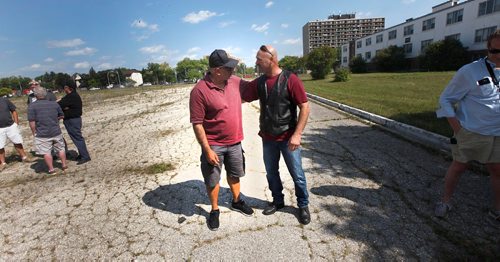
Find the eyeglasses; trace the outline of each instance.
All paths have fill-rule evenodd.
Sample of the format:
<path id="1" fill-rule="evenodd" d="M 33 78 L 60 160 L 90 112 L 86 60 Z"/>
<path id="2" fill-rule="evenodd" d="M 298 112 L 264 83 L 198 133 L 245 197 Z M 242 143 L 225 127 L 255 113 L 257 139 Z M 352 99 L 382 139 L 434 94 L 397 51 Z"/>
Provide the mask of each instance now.
<path id="1" fill-rule="evenodd" d="M 500 49 L 489 49 L 488 52 L 492 54 L 496 54 L 500 53 Z"/>
<path id="2" fill-rule="evenodd" d="M 273 55 L 265 45 L 262 45 L 260 48 L 260 50 L 267 53 L 271 55 L 272 58 L 273 56 Z"/>

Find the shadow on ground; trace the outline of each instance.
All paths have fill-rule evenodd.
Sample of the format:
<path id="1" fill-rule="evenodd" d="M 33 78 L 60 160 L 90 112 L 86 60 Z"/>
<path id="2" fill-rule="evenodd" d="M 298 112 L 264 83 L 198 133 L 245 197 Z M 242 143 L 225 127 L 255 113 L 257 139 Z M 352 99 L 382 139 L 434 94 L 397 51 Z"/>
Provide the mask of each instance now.
<path id="1" fill-rule="evenodd" d="M 176 214 L 186 216 L 200 215 L 208 217 L 208 212 L 198 206 L 201 204 L 210 206 L 204 183 L 200 180 L 190 180 L 184 182 L 161 186 L 145 194 L 142 199 L 145 204 L 151 207 Z M 229 188 L 224 187 L 220 187 L 219 198 L 219 206 L 229 208 L 232 200 L 232 194 Z M 268 205 L 266 201 L 241 194 L 244 201 L 253 208 L 261 209 Z"/>
<path id="2" fill-rule="evenodd" d="M 321 210 L 328 210 L 330 223 L 324 225 L 326 231 L 334 235 L 361 243 L 369 247 L 360 255 L 363 259 L 390 260 L 398 257 L 413 258 L 420 260 L 493 260 L 500 257 L 499 229 L 487 223 L 486 211 L 492 201 L 488 177 L 472 174 L 463 176 L 454 200 L 458 207 L 445 219 L 438 219 L 433 216 L 434 203 L 439 198 L 443 182 L 444 172 L 449 163 L 424 148 L 396 138 L 391 135 L 368 126 L 344 126 L 323 124 L 326 128 L 312 128 L 303 138 L 303 157 L 312 161 L 314 167 L 305 172 L 312 176 L 311 194 Z"/>

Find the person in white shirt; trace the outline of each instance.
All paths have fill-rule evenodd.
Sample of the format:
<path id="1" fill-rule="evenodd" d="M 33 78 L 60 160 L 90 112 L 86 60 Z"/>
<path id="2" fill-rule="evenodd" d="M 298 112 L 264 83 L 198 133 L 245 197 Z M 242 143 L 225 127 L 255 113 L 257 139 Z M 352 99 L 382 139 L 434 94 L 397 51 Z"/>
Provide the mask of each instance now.
<path id="1" fill-rule="evenodd" d="M 451 208 L 450 202 L 461 175 L 468 168 L 468 162 L 474 160 L 485 165 L 491 176 L 491 182 L 494 195 L 494 208 L 488 213 L 495 225 L 500 225 L 500 86 L 498 82 L 500 74 L 500 29 L 489 36 L 487 42 L 488 56 L 461 67 L 441 95 L 439 100 L 440 108 L 436 112 L 438 117 L 446 117 L 455 135 L 450 139 L 453 161 L 446 174 L 445 178 L 444 193 L 441 201 L 436 205 L 435 212 L 436 217 L 444 217 Z"/>

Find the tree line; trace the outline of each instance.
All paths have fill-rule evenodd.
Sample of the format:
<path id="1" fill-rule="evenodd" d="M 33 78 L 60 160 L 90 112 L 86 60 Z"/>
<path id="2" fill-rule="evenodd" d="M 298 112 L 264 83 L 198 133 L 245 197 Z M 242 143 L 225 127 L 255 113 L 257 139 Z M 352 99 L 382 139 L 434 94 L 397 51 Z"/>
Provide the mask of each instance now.
<path id="1" fill-rule="evenodd" d="M 176 67 L 172 68 L 168 63 L 148 63 L 146 68 L 139 71 L 122 67 L 108 70 L 96 71 L 91 67 L 88 73 L 79 74 L 81 78 L 81 87 L 103 87 L 111 84 L 134 85 L 133 81 L 125 77 L 132 72 L 142 72 L 143 82 L 149 82 L 153 84 L 162 84 L 182 82 L 194 82 L 203 77 L 208 67 L 208 58 L 196 59 L 185 58 L 177 63 Z M 348 81 L 350 72 L 363 73 L 368 71 L 368 63 L 360 56 L 354 57 L 349 64 L 349 69 L 340 69 L 340 49 L 325 46 L 312 50 L 306 57 L 290 56 L 285 56 L 279 62 L 281 68 L 297 73 L 306 73 L 308 69 L 313 79 L 323 79 L 333 71 L 337 71 L 336 81 Z M 459 40 L 451 39 L 447 39 L 429 44 L 417 60 L 421 71 L 443 71 L 456 70 L 471 60 L 466 49 Z M 390 46 L 377 52 L 371 63 L 372 67 L 371 71 L 391 72 L 408 70 L 409 66 L 403 47 Z M 45 87 L 52 90 L 61 89 L 66 84 L 74 80 L 74 76 L 64 73 L 47 72 L 34 78 Z M 27 87 L 31 79 L 27 77 L 17 76 L 0 78 L 0 88 L 8 88 L 21 91 Z M 242 77 L 254 77 L 257 71 L 256 67 L 249 67 L 243 63 L 239 63 L 234 73 Z"/>

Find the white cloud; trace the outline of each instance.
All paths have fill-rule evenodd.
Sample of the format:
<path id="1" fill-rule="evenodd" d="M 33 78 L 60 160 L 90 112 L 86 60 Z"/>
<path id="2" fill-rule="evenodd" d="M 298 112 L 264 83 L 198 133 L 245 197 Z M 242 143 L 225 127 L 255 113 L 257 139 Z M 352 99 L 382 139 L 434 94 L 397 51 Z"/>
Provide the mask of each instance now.
<path id="1" fill-rule="evenodd" d="M 265 6 L 266 8 L 270 8 L 274 3 L 273 1 L 268 1 L 270 2 L 267 2 Z"/>
<path id="2" fill-rule="evenodd" d="M 359 18 L 369 18 L 373 17 L 372 13 L 370 12 L 356 12 L 356 17 Z"/>
<path id="3" fill-rule="evenodd" d="M 148 54 L 153 54 L 162 52 L 166 51 L 165 46 L 163 45 L 157 45 L 155 46 L 143 47 L 139 49 L 140 52 Z"/>
<path id="4" fill-rule="evenodd" d="M 300 43 L 300 38 L 295 38 L 297 39 L 287 39 L 283 41 L 283 44 L 288 45 L 294 45 Z"/>
<path id="5" fill-rule="evenodd" d="M 37 69 L 41 68 L 41 65 L 39 64 L 34 64 L 29 67 L 31 69 Z"/>
<path id="6" fill-rule="evenodd" d="M 66 56 L 76 56 L 87 55 L 91 55 L 97 51 L 95 48 L 91 48 L 87 47 L 82 49 L 73 50 L 66 52 L 65 53 Z"/>
<path id="7" fill-rule="evenodd" d="M 241 48 L 237 47 L 230 46 L 223 48 L 229 55 L 229 56 L 233 56 L 235 54 L 240 52 L 241 50 Z"/>
<path id="8" fill-rule="evenodd" d="M 53 58 L 49 57 L 44 60 L 46 62 L 52 62 L 55 60 Z"/>
<path id="9" fill-rule="evenodd" d="M 417 1 L 415 0 L 402 0 L 401 2 L 404 4 L 411 4 Z"/>
<path id="10" fill-rule="evenodd" d="M 188 51 L 188 55 L 189 54 L 195 53 L 200 51 L 202 49 L 199 47 L 195 47 L 188 49 L 187 53 Z"/>
<path id="11" fill-rule="evenodd" d="M 103 63 L 101 64 L 96 67 L 100 70 L 112 69 L 114 67 L 109 63 Z"/>
<path id="12" fill-rule="evenodd" d="M 219 23 L 219 27 L 223 28 L 233 24 L 236 22 L 234 21 L 226 21 L 228 22 L 223 22 Z"/>
<path id="13" fill-rule="evenodd" d="M 137 28 L 146 28 L 148 26 L 147 22 L 146 22 L 141 19 L 137 19 L 139 20 L 134 20 L 132 24 L 131 25 L 132 27 Z"/>
<path id="14" fill-rule="evenodd" d="M 159 30 L 159 25 L 157 24 L 149 24 L 145 21 L 141 19 L 136 19 L 138 20 L 134 20 L 131 25 L 133 28 L 146 29 L 152 32 L 158 32 Z"/>
<path id="15" fill-rule="evenodd" d="M 74 39 L 62 40 L 52 40 L 47 42 L 47 46 L 50 48 L 68 48 L 75 47 L 81 45 L 85 43 L 84 41 L 78 38 Z"/>
<path id="16" fill-rule="evenodd" d="M 284 23 L 280 25 L 282 26 L 280 27 L 284 28 L 288 28 L 289 26 L 289 25 Z"/>
<path id="17" fill-rule="evenodd" d="M 204 21 L 212 17 L 217 15 L 217 13 L 204 10 L 200 11 L 198 13 L 192 12 L 186 15 L 182 20 L 189 23 L 196 24 L 200 22 Z"/>
<path id="18" fill-rule="evenodd" d="M 86 61 L 83 62 L 75 63 L 74 66 L 75 69 L 85 69 L 90 68 L 90 63 Z"/>
<path id="19" fill-rule="evenodd" d="M 257 32 L 266 32 L 269 28 L 270 23 L 269 22 L 265 23 L 266 24 L 260 26 L 255 24 L 252 24 L 251 29 Z"/>
<path id="20" fill-rule="evenodd" d="M 158 32 L 159 30 L 159 25 L 157 24 L 153 24 L 149 25 L 148 29 L 152 32 Z"/>

